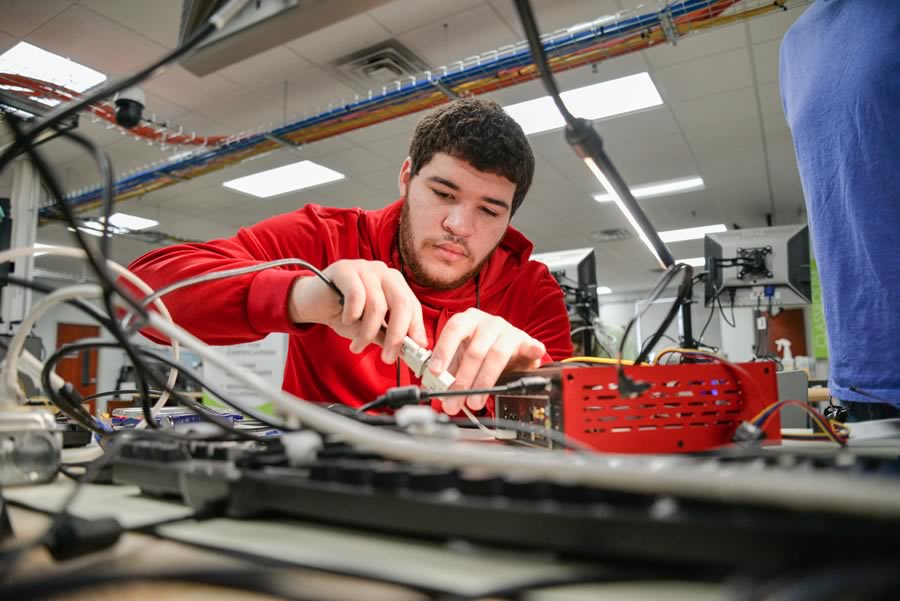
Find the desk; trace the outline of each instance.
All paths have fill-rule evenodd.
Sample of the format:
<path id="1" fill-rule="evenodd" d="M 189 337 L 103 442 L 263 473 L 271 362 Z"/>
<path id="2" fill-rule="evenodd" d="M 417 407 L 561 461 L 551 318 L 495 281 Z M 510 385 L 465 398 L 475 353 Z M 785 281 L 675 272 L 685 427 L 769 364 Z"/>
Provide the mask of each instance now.
<path id="1" fill-rule="evenodd" d="M 123 524 L 143 528 L 145 533 L 127 532 L 111 550 L 55 565 L 44 549 L 35 550 L 18 566 L 12 577 L 15 582 L 46 573 L 52 578 L 82 570 L 100 573 L 139 569 L 146 571 L 197 568 L 244 568 L 276 564 L 290 566 L 289 575 L 316 599 L 412 600 L 426 598 L 402 584 L 477 600 L 491 591 L 549 580 L 604 576 L 603 566 L 564 562 L 549 555 L 498 550 L 457 543 L 444 544 L 289 520 L 195 520 L 190 511 L 180 505 L 138 496 L 135 487 L 86 485 L 71 511 L 80 518 L 115 517 Z M 615 599 L 630 601 L 702 601 L 721 598 L 721 586 L 679 582 L 646 583 L 594 584 L 529 592 L 527 601 L 605 601 Z M 55 510 L 73 484 L 59 480 L 51 485 L 5 490 L 7 498 L 21 506 L 10 509 L 18 541 L 29 540 L 44 531 L 49 519 L 37 509 Z M 152 601 L 167 599 L 154 589 Z M 370 580 L 366 577 L 397 582 L 393 585 Z M 212 599 L 225 599 L 218 591 Z M 337 575 L 348 572 L 358 577 Z"/>

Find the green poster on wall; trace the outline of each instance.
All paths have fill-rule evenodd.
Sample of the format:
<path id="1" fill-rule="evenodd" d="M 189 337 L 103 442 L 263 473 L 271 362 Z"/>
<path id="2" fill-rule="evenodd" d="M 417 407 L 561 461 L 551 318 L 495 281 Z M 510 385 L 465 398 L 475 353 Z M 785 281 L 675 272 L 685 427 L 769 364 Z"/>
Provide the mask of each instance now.
<path id="1" fill-rule="evenodd" d="M 828 342 L 826 326 L 822 302 L 820 282 L 816 261 L 813 258 L 810 265 L 810 270 L 812 294 L 812 306 L 811 304 L 813 353 L 817 359 L 823 359 L 828 358 Z"/>

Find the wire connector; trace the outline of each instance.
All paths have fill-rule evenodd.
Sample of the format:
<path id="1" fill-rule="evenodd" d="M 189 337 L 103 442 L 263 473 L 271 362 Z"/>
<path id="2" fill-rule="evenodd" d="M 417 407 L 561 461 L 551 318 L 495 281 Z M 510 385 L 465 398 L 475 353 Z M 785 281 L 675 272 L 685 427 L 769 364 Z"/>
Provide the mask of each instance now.
<path id="1" fill-rule="evenodd" d="M 551 378 L 540 376 L 526 376 L 510 382 L 504 386 L 505 390 L 502 394 L 506 394 L 542 392 L 549 392 L 551 387 Z"/>
<path id="2" fill-rule="evenodd" d="M 736 430 L 732 438 L 733 442 L 739 445 L 749 446 L 762 440 L 765 436 L 765 432 L 751 422 L 743 421 Z"/>

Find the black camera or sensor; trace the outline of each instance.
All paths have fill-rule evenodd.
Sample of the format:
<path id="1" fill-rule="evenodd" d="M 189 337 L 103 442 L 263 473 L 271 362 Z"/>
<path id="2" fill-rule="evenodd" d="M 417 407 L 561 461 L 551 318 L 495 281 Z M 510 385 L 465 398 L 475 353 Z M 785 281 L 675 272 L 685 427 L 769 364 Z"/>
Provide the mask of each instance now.
<path id="1" fill-rule="evenodd" d="M 116 107 L 116 111 L 115 115 L 117 124 L 122 127 L 130 129 L 135 127 L 141 122 L 142 114 L 145 104 L 145 96 L 142 90 L 137 87 L 130 87 L 116 94 L 114 101 Z"/>

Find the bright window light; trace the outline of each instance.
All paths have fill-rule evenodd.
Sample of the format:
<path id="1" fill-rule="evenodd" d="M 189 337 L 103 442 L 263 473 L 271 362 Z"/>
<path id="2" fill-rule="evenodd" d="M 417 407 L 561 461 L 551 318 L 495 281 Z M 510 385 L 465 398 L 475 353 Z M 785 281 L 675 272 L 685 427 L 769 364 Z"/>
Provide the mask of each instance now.
<path id="1" fill-rule="evenodd" d="M 724 224 L 717 224 L 713 225 L 659 232 L 660 237 L 664 242 L 669 243 L 703 238 L 706 234 L 724 232 L 728 230 Z"/>
<path id="2" fill-rule="evenodd" d="M 630 188 L 634 197 L 639 199 L 670 195 L 704 189 L 705 185 L 703 179 L 698 176 L 692 176 L 681 178 L 661 181 L 640 185 Z M 594 200 L 598 202 L 614 202 L 614 197 L 608 193 L 593 195 Z"/>
<path id="3" fill-rule="evenodd" d="M 266 198 L 344 179 L 345 175 L 308 160 L 264 171 L 251 175 L 224 182 L 224 186 L 241 192 L 262 198 Z"/>
<path id="4" fill-rule="evenodd" d="M 608 287 L 602 286 L 598 286 L 597 289 L 597 294 L 600 295 L 604 295 L 611 294 L 612 290 Z"/>
<path id="5" fill-rule="evenodd" d="M 643 72 L 637 74 L 595 84 L 561 93 L 561 97 L 566 106 L 574 116 L 591 120 L 611 117 L 663 104 L 659 94 L 648 73 Z M 560 128 L 566 124 L 549 95 L 540 98 L 504 107 L 505 111 L 517 121 L 527 135 Z"/>
<path id="6" fill-rule="evenodd" d="M 691 257 L 693 258 L 676 259 L 676 263 L 681 263 L 686 264 L 693 267 L 705 267 L 705 257 Z"/>
<path id="7" fill-rule="evenodd" d="M 25 42 L 21 42 L 0 56 L 0 73 L 13 73 L 56 84 L 79 93 L 93 87 L 107 79 L 106 75 L 78 63 Z M 60 104 L 57 100 L 34 99 L 49 105 Z"/>

